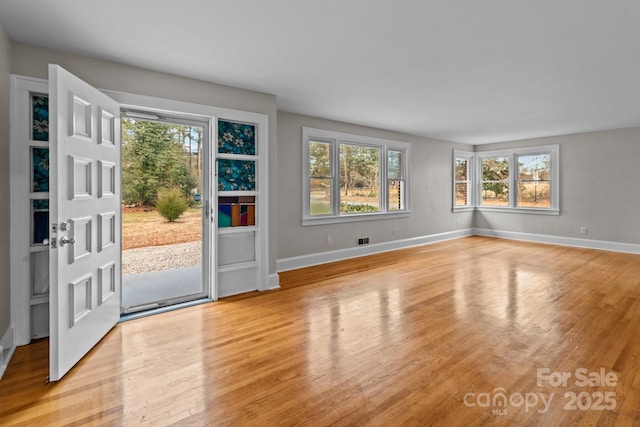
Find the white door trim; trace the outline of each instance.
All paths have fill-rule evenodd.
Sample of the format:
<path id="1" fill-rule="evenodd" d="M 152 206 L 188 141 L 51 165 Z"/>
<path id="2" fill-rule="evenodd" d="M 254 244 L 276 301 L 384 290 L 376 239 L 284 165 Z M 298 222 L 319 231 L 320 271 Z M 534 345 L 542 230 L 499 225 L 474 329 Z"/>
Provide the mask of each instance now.
<path id="1" fill-rule="evenodd" d="M 16 75 L 11 75 L 10 98 L 11 98 L 10 115 L 10 231 L 9 237 L 11 250 L 10 259 L 11 317 L 14 328 L 14 346 L 27 345 L 31 340 L 31 272 L 30 268 L 31 248 L 30 191 L 31 178 L 29 122 L 31 109 L 30 102 L 30 93 L 48 93 L 48 82 L 45 80 Z M 48 304 L 48 298 L 42 298 L 42 304 Z"/>
<path id="2" fill-rule="evenodd" d="M 215 159 L 215 148 L 217 144 L 217 131 L 215 118 L 220 118 L 255 123 L 258 128 L 258 144 L 260 152 L 260 166 L 258 172 L 257 182 L 260 187 L 260 208 L 256 222 L 262 225 L 258 228 L 259 237 L 256 252 L 258 276 L 257 290 L 264 291 L 270 289 L 268 271 L 268 226 L 269 222 L 268 213 L 268 187 L 268 139 L 268 116 L 264 114 L 237 110 L 154 97 L 108 90 L 101 90 L 107 95 L 121 104 L 123 108 L 139 109 L 180 116 L 186 114 L 211 119 L 210 136 L 211 149 L 209 153 L 212 171 Z M 210 298 L 218 300 L 217 275 L 217 264 L 216 259 L 212 257 L 211 262 L 212 278 L 209 291 Z M 217 215 L 217 205 L 215 196 L 217 184 L 212 176 L 211 195 L 213 214 Z M 211 247 L 212 256 L 215 257 L 215 240 L 213 240 Z M 213 226 L 211 231 L 215 234 L 216 230 Z"/>

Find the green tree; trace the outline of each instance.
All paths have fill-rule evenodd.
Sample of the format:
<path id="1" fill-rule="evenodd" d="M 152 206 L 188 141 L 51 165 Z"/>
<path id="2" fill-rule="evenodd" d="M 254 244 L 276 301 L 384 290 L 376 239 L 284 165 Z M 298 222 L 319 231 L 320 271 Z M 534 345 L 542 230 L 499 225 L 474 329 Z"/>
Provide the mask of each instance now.
<path id="1" fill-rule="evenodd" d="M 358 188 L 368 188 L 370 192 L 370 196 L 375 196 L 374 192 L 379 189 L 380 160 L 380 149 L 372 147 L 344 144 L 340 145 L 340 161 L 341 165 L 340 178 L 340 185 L 344 192 L 345 197 L 349 195 L 349 189 Z"/>
<path id="2" fill-rule="evenodd" d="M 483 181 L 495 181 L 493 182 L 482 182 L 483 191 L 491 191 L 497 196 L 495 197 L 503 196 L 508 188 L 509 166 L 508 159 L 504 157 L 497 158 L 490 158 L 482 160 L 482 167 Z"/>
<path id="3" fill-rule="evenodd" d="M 323 142 L 310 142 L 309 147 L 309 158 L 310 176 L 331 176 L 331 170 L 329 157 L 330 151 L 330 144 Z"/>
<path id="4" fill-rule="evenodd" d="M 123 166 L 122 170 L 123 192 L 123 203 L 128 204 L 134 204 L 148 206 L 154 206 L 158 198 L 159 190 L 175 187 L 179 188 L 184 197 L 189 197 L 198 184 L 197 177 L 189 166 L 189 154 L 185 148 L 184 142 L 185 134 L 190 127 L 166 123 L 159 123 L 140 120 L 122 119 L 123 135 Z"/>

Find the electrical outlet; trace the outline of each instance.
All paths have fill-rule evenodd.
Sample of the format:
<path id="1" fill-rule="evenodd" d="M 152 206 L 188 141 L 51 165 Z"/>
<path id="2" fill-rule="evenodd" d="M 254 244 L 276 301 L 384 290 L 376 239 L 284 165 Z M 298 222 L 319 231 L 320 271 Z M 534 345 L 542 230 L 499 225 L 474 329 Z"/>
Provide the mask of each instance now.
<path id="1" fill-rule="evenodd" d="M 326 238 L 326 242 L 328 245 L 332 245 L 332 236 L 327 236 Z"/>
<path id="2" fill-rule="evenodd" d="M 357 238 L 357 244 L 358 246 L 362 245 L 366 245 L 369 244 L 370 238 L 368 237 Z"/>
<path id="3" fill-rule="evenodd" d="M 585 226 L 581 226 L 580 229 L 580 233 L 583 234 L 587 234 L 588 232 L 588 228 Z"/>

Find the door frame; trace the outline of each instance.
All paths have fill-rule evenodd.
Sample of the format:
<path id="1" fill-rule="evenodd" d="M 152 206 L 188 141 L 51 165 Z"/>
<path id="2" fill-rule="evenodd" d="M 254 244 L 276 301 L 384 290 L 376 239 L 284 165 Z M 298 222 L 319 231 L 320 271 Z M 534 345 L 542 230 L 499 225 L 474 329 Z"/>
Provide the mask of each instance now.
<path id="1" fill-rule="evenodd" d="M 20 75 L 12 74 L 10 90 L 10 218 L 12 226 L 10 232 L 10 245 L 12 249 L 10 256 L 11 318 L 14 330 L 14 346 L 28 345 L 32 338 L 32 315 L 30 246 L 28 237 L 30 232 L 29 198 L 30 190 L 30 177 L 28 141 L 22 140 L 25 129 L 29 129 L 29 93 L 48 93 L 48 80 Z M 210 118 L 210 137 L 213 148 L 217 139 L 216 118 L 222 118 L 256 124 L 260 157 L 260 165 L 257 178 L 260 186 L 260 208 L 256 220 L 261 225 L 258 229 L 259 236 L 256 257 L 258 264 L 258 277 L 257 290 L 264 291 L 271 289 L 268 272 L 269 249 L 268 242 L 269 217 L 268 134 L 268 115 L 232 109 L 109 90 L 98 89 L 119 103 L 125 108 L 148 110 L 156 110 L 177 115 L 191 115 Z M 210 262 L 212 279 L 209 288 L 209 297 L 214 300 L 218 300 L 218 291 L 215 278 L 217 277 L 217 263 L 214 257 Z M 211 203 L 211 213 L 217 218 L 217 203 Z M 212 242 L 217 242 L 215 231 L 215 224 L 212 224 Z M 210 165 L 214 165 L 214 150 L 210 149 Z M 212 201 L 216 201 L 216 186 L 212 185 Z M 48 298 L 41 298 L 37 301 L 42 305 L 48 302 Z M 46 328 L 48 332 L 48 313 L 46 313 Z"/>
<path id="2" fill-rule="evenodd" d="M 187 295 L 176 297 L 176 301 L 168 305 L 159 305 L 151 310 L 161 310 L 169 308 L 174 305 L 187 304 L 193 301 L 213 300 L 211 289 L 215 288 L 215 278 L 211 262 L 214 258 L 215 250 L 213 228 L 214 224 L 211 217 L 211 204 L 214 196 L 213 187 L 212 171 L 214 166 L 211 162 L 212 120 L 208 117 L 182 113 L 173 113 L 152 108 L 138 106 L 131 108 L 120 103 L 121 119 L 127 118 L 136 119 L 136 114 L 145 115 L 154 115 L 158 118 L 139 118 L 145 120 L 156 123 L 167 123 L 191 126 L 198 126 L 204 129 L 202 145 L 202 207 L 201 236 L 202 240 L 201 251 L 201 266 L 202 270 L 200 279 L 204 290 L 194 298 L 187 299 Z M 144 308 L 136 310 L 136 307 L 143 307 L 156 303 L 151 301 L 139 306 L 132 306 L 133 310 L 125 310 L 121 300 L 121 316 L 134 316 L 143 312 Z M 120 186 L 122 192 L 125 188 L 121 181 Z M 125 284 L 124 277 L 122 279 L 122 288 Z M 122 226 L 119 232 L 122 237 Z"/>
<path id="3" fill-rule="evenodd" d="M 121 104 L 121 108 L 181 116 L 194 116 L 202 118 L 208 118 L 210 122 L 210 149 L 208 155 L 208 160 L 211 166 L 211 182 L 210 216 L 212 220 L 211 227 L 211 246 L 210 254 L 211 278 L 209 290 L 209 297 L 216 302 L 220 296 L 218 283 L 217 248 L 217 187 L 215 177 L 215 159 L 218 136 L 217 119 L 234 120 L 240 122 L 252 123 L 256 125 L 258 150 L 260 159 L 256 177 L 259 187 L 260 208 L 257 213 L 256 223 L 260 225 L 257 230 L 258 236 L 256 250 L 257 272 L 258 280 L 255 288 L 259 291 L 270 290 L 268 269 L 269 251 L 268 239 L 269 219 L 268 213 L 269 209 L 268 138 L 268 116 L 263 114 L 174 100 L 169 99 L 110 90 L 101 91 Z"/>
<path id="4" fill-rule="evenodd" d="M 49 94 L 48 80 L 11 74 L 10 79 L 11 83 L 10 90 L 11 105 L 10 112 L 10 236 L 10 263 L 11 319 L 14 329 L 14 346 L 28 345 L 32 339 L 48 335 L 49 314 L 48 309 L 48 295 L 32 298 L 31 291 L 32 284 L 30 235 L 31 231 L 30 207 L 31 179 L 29 136 L 31 108 L 30 94 L 34 93 Z M 32 336 L 32 322 L 45 324 L 37 326 L 38 330 L 42 329 L 42 334 L 38 333 Z M 35 318 L 31 311 L 38 312 Z"/>

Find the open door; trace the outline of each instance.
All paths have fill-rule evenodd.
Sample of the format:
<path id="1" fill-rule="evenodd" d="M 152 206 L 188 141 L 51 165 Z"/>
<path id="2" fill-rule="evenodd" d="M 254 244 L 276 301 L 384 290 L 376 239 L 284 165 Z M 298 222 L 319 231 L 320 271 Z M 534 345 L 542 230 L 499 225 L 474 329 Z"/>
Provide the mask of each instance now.
<path id="1" fill-rule="evenodd" d="M 120 313 L 121 246 L 120 169 L 120 119 L 119 104 L 57 65 L 49 65 L 50 119 L 50 233 L 51 239 L 50 262 L 50 381 L 60 380 L 118 321 Z"/>

